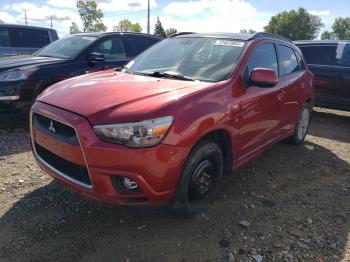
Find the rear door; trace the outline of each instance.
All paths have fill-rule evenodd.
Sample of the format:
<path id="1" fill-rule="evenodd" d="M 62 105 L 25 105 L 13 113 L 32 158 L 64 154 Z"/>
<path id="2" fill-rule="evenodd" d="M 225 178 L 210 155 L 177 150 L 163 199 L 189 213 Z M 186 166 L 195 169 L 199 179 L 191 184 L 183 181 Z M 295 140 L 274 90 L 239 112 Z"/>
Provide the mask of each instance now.
<path id="1" fill-rule="evenodd" d="M 301 45 L 299 46 L 308 64 L 310 69 L 315 76 L 315 80 L 314 82 L 315 86 L 316 104 L 321 106 L 340 107 L 349 108 L 350 98 L 350 54 L 349 43 L 341 42 L 343 43 L 325 44 Z"/>
<path id="2" fill-rule="evenodd" d="M 307 81 L 305 67 L 301 65 L 302 60 L 300 56 L 298 59 L 298 54 L 292 47 L 282 44 L 278 44 L 278 45 L 280 76 L 279 80 L 281 87 L 279 91 L 278 98 L 281 104 L 281 110 L 282 124 L 279 130 L 279 134 L 283 136 L 289 133 L 294 127 L 299 115 L 303 101 L 304 88 L 306 88 L 308 84 Z"/>
<path id="3" fill-rule="evenodd" d="M 243 77 L 246 87 L 245 92 L 242 96 L 242 105 L 240 123 L 240 158 L 245 158 L 277 139 L 278 131 L 281 124 L 281 116 L 280 111 L 281 104 L 278 98 L 279 90 L 280 88 L 279 83 L 274 87 L 261 87 L 253 85 L 249 83 L 249 77 L 253 69 L 258 68 L 269 68 L 275 71 L 277 76 L 279 75 L 278 62 L 275 46 L 272 42 L 266 42 L 256 46 L 249 58 Z"/>

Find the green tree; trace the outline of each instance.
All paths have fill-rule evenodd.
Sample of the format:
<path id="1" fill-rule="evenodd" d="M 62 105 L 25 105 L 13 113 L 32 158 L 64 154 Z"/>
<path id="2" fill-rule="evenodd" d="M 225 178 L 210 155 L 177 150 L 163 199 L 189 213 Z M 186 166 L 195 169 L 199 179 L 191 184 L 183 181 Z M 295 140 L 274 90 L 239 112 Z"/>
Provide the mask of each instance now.
<path id="1" fill-rule="evenodd" d="M 126 32 L 141 32 L 142 30 L 142 28 L 139 23 L 133 23 L 129 20 L 128 19 L 124 19 L 120 21 L 119 21 L 118 25 L 113 27 L 113 31 Z"/>
<path id="2" fill-rule="evenodd" d="M 300 8 L 297 10 L 285 11 L 274 16 L 272 16 L 267 26 L 263 28 L 267 32 L 278 34 L 286 37 L 292 40 L 306 40 L 315 39 L 320 31 L 320 30 L 324 25 L 321 20 L 319 16 L 312 15 L 304 8 Z"/>
<path id="3" fill-rule="evenodd" d="M 321 39 L 324 40 L 331 40 L 335 39 L 335 34 L 334 36 L 333 32 L 328 31 L 324 31 L 321 35 Z"/>
<path id="4" fill-rule="evenodd" d="M 344 18 L 338 17 L 340 18 L 336 18 L 336 19 L 332 26 L 333 31 L 333 35 L 334 33 L 336 39 L 343 40 L 349 40 L 350 38 L 350 17 Z"/>
<path id="5" fill-rule="evenodd" d="M 70 27 L 70 34 L 73 34 L 80 33 L 80 30 L 78 26 L 75 22 L 72 22 L 72 23 Z"/>
<path id="6" fill-rule="evenodd" d="M 168 37 L 177 33 L 177 29 L 173 28 L 168 28 L 170 29 L 166 29 L 165 32 L 166 36 Z"/>
<path id="7" fill-rule="evenodd" d="M 241 28 L 240 33 L 244 33 L 253 34 L 257 32 L 251 29 L 247 30 L 248 29 L 242 29 Z"/>
<path id="8" fill-rule="evenodd" d="M 166 33 L 163 27 L 159 18 L 160 17 L 157 17 L 157 21 L 155 25 L 154 35 L 162 37 L 166 37 Z"/>
<path id="9" fill-rule="evenodd" d="M 95 32 L 106 31 L 107 27 L 103 24 L 102 19 L 104 15 L 100 9 L 97 9 L 97 5 L 95 1 L 94 0 L 90 0 L 84 1 L 85 0 L 80 0 L 78 1 L 77 2 L 77 7 L 79 11 L 79 13 L 83 23 L 83 32 Z"/>

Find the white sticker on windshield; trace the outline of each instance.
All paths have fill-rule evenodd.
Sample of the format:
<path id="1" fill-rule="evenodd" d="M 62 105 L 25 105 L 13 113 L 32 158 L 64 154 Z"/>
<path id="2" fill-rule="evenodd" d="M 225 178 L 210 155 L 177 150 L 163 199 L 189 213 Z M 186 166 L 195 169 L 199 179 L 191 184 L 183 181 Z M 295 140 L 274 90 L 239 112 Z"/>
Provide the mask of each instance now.
<path id="1" fill-rule="evenodd" d="M 244 42 L 231 40 L 218 40 L 215 43 L 215 45 L 226 46 L 243 47 L 244 46 Z"/>
<path id="2" fill-rule="evenodd" d="M 90 41 L 93 41 L 97 38 L 91 37 L 83 37 L 82 39 Z"/>

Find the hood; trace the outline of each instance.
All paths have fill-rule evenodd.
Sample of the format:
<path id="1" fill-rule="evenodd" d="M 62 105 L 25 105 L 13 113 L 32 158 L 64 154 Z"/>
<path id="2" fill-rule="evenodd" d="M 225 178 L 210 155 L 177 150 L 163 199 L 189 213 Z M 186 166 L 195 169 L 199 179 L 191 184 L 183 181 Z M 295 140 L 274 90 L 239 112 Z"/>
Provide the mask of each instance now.
<path id="1" fill-rule="evenodd" d="M 209 86 L 213 86 L 213 83 L 208 83 L 188 81 L 183 81 L 171 79 L 150 77 L 117 72 L 110 70 L 106 71 L 73 78 L 60 82 L 47 89 L 39 96 L 38 100 L 45 103 L 73 112 L 77 113 L 89 119 L 92 124 L 105 124 L 111 121 L 133 121 L 140 120 L 145 113 L 149 117 L 149 113 L 157 109 L 190 93 L 198 91 Z"/>
<path id="2" fill-rule="evenodd" d="M 34 66 L 50 64 L 64 61 L 64 59 L 48 57 L 30 56 L 10 56 L 12 57 L 0 58 L 0 72 L 14 68 L 25 66 L 30 66 L 34 65 Z"/>

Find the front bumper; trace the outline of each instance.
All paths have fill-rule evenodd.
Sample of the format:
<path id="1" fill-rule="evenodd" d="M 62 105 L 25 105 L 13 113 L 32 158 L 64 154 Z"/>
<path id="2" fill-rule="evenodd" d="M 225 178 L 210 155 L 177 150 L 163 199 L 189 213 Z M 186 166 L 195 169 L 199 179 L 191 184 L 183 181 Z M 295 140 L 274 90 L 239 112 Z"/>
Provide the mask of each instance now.
<path id="1" fill-rule="evenodd" d="M 61 109 L 36 101 L 32 108 L 32 112 L 65 124 L 70 126 L 75 129 L 79 142 L 79 148 L 73 146 L 52 136 L 48 133 L 42 132 L 31 125 L 31 138 L 34 155 L 40 167 L 58 181 L 85 196 L 95 201 L 112 204 L 125 205 L 154 205 L 165 204 L 170 202 L 175 191 L 176 185 L 189 149 L 177 146 L 161 144 L 151 148 L 143 148 L 137 149 L 100 141 L 96 136 L 89 122 L 83 117 Z M 40 158 L 35 149 L 36 143 L 62 158 L 80 166 L 86 166 L 91 180 L 91 186 L 78 183 L 73 179 L 67 178 Z M 125 193 L 121 192 L 113 185 L 112 178 L 116 176 L 123 176 L 128 177 L 136 181 L 142 191 L 133 193 Z"/>

